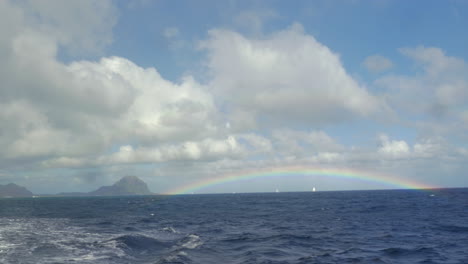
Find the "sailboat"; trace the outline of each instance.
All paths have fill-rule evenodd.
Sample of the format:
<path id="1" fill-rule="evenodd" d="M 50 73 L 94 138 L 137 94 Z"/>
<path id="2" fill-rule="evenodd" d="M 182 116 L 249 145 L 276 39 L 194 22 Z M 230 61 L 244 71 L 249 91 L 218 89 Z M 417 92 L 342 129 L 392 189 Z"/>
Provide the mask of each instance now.
<path id="1" fill-rule="evenodd" d="M 313 186 L 312 192 L 316 192 L 316 188 L 314 187 Z"/>

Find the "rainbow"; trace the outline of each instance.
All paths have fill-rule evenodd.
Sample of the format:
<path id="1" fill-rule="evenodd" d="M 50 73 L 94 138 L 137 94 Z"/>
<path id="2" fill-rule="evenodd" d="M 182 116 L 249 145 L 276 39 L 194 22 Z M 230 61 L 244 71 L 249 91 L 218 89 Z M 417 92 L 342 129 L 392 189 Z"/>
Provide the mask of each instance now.
<path id="1" fill-rule="evenodd" d="M 353 179 L 376 183 L 378 183 L 395 188 L 402 189 L 434 189 L 435 187 L 422 183 L 378 172 L 373 172 L 347 168 L 327 168 L 304 166 L 290 166 L 286 167 L 278 167 L 261 169 L 245 170 L 235 172 L 202 179 L 167 191 L 163 193 L 168 195 L 185 194 L 192 193 L 207 187 L 221 184 L 259 178 L 278 177 L 282 177 L 298 175 L 322 176 L 346 179 Z"/>

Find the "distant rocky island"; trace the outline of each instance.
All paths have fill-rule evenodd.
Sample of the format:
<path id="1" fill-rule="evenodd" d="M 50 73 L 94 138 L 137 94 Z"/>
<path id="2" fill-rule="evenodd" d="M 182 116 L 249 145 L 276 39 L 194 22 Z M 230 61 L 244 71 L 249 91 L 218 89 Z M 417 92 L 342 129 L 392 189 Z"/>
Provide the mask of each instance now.
<path id="1" fill-rule="evenodd" d="M 33 195 L 33 193 L 28 190 L 24 187 L 17 185 L 13 183 L 11 183 L 4 185 L 0 185 L 0 197 L 32 197 Z"/>
<path id="2" fill-rule="evenodd" d="M 125 176 L 111 186 L 103 186 L 94 191 L 86 193 L 80 192 L 65 193 L 61 193 L 54 195 L 46 195 L 49 196 L 117 196 L 140 195 L 150 195 L 154 194 L 149 189 L 146 183 L 137 177 L 135 176 Z M 31 197 L 35 195 L 25 188 L 12 183 L 5 185 L 0 185 L 0 197 Z"/>
<path id="3" fill-rule="evenodd" d="M 125 176 L 117 182 L 110 186 L 103 186 L 96 190 L 88 193 L 89 195 L 94 196 L 109 196 L 132 195 L 148 195 L 153 194 L 148 188 L 147 184 L 136 176 Z"/>

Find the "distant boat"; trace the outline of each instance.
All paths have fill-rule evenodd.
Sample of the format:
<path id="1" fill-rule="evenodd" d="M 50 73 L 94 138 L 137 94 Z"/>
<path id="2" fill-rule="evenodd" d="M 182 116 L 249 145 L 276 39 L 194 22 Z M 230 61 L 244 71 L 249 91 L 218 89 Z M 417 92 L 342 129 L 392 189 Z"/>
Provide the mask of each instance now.
<path id="1" fill-rule="evenodd" d="M 278 193 L 279 191 L 277 188 L 275 192 Z"/>
<path id="2" fill-rule="evenodd" d="M 312 192 L 316 192 L 316 188 L 314 187 L 313 186 Z"/>

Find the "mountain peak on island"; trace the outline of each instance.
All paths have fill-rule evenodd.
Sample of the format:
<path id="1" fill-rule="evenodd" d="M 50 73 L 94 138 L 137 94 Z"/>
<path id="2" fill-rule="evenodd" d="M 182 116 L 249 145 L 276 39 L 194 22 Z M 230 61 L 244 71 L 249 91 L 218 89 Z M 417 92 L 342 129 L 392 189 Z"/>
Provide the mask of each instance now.
<path id="1" fill-rule="evenodd" d="M 146 183 L 136 176 L 125 176 L 120 179 L 120 180 L 113 184 L 116 185 L 122 185 L 135 183 L 139 182 L 138 183 L 146 184 Z"/>
<path id="2" fill-rule="evenodd" d="M 17 185 L 13 183 L 11 183 L 4 185 L 0 185 L 0 197 L 32 197 L 33 195 L 34 194 L 24 187 Z"/>
<path id="3" fill-rule="evenodd" d="M 103 186 L 95 191 L 89 193 L 90 195 L 105 196 L 110 196 L 131 195 L 148 195 L 153 194 L 148 188 L 147 184 L 139 178 L 135 176 L 125 176 L 111 186 Z"/>

